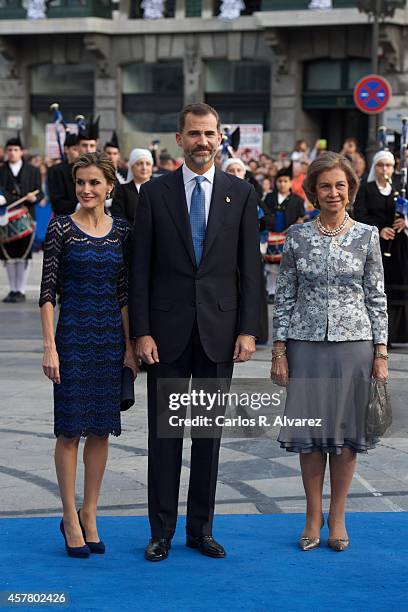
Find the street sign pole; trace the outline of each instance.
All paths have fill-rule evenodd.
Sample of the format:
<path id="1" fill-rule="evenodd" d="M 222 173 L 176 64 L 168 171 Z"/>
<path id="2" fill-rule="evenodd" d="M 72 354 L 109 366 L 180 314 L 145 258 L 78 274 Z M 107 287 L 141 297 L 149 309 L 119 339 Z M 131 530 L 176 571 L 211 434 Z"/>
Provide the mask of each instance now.
<path id="1" fill-rule="evenodd" d="M 372 36 L 371 62 L 372 72 L 374 74 L 378 74 L 378 70 L 379 64 L 378 60 L 379 40 L 379 22 L 381 6 L 381 0 L 374 0 L 375 3 L 373 15 Z M 370 164 L 377 148 L 377 138 L 378 128 L 380 124 L 380 115 L 372 115 L 369 119 L 369 139 L 367 151 Z"/>
<path id="2" fill-rule="evenodd" d="M 371 62 L 372 73 L 377 74 L 379 69 L 378 57 L 379 39 L 380 19 L 384 19 L 388 17 L 393 17 L 396 9 L 405 9 L 407 0 L 357 0 L 357 6 L 360 12 L 364 12 L 373 18 L 372 31 L 372 39 Z M 381 115 L 370 117 L 369 122 L 369 142 L 367 152 L 371 154 L 375 152 L 376 148 L 377 129 Z"/>

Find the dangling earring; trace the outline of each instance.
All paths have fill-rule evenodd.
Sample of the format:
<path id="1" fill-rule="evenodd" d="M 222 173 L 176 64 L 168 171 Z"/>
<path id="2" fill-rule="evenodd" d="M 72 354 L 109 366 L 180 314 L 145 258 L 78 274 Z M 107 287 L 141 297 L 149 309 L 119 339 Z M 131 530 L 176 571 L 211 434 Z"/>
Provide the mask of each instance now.
<path id="1" fill-rule="evenodd" d="M 107 200 L 110 199 L 111 195 L 111 192 L 108 191 L 106 194 L 106 198 Z"/>
<path id="2" fill-rule="evenodd" d="M 312 204 L 315 209 L 320 210 L 320 206 L 317 200 L 313 200 L 315 201 L 312 201 Z"/>

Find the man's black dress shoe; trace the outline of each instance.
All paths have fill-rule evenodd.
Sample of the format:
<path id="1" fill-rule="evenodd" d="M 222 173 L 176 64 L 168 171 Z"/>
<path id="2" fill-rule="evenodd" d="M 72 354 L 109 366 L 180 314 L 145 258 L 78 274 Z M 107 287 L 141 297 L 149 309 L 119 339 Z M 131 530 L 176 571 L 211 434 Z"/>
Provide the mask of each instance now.
<path id="1" fill-rule="evenodd" d="M 226 556 L 226 552 L 224 548 L 211 536 L 207 535 L 195 537 L 187 534 L 186 545 L 191 548 L 196 548 L 204 555 L 215 558 L 222 558 Z"/>
<path id="2" fill-rule="evenodd" d="M 158 561 L 162 561 L 168 557 L 169 550 L 171 547 L 171 540 L 167 538 L 152 538 L 146 548 L 144 553 L 145 559 L 153 562 Z"/>

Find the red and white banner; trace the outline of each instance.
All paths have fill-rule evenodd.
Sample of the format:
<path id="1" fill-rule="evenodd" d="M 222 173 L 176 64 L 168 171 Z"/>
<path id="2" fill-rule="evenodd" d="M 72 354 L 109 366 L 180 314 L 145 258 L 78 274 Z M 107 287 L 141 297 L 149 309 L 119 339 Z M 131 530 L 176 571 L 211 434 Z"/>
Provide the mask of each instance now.
<path id="1" fill-rule="evenodd" d="M 60 153 L 56 133 L 56 127 L 55 123 L 46 123 L 46 132 L 45 137 L 46 143 L 46 156 L 52 159 L 60 159 Z M 65 140 L 65 130 L 63 126 L 59 124 L 58 128 L 60 136 L 61 142 L 63 144 Z M 67 126 L 71 133 L 77 133 L 78 128 L 76 123 L 68 123 Z"/>

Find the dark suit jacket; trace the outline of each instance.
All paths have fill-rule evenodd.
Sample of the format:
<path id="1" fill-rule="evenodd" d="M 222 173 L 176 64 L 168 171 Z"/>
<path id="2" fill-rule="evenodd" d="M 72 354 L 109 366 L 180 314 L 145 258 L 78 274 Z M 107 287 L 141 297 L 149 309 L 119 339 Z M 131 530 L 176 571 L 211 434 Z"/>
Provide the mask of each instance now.
<path id="1" fill-rule="evenodd" d="M 110 211 L 112 216 L 120 217 L 125 219 L 133 226 L 136 209 L 139 199 L 139 195 L 135 183 L 132 181 L 125 184 L 118 184 L 115 188 L 115 192 Z"/>
<path id="2" fill-rule="evenodd" d="M 34 203 L 26 202 L 23 204 L 30 209 L 31 214 L 35 219 L 35 203 L 40 201 L 44 196 L 41 187 L 41 178 L 39 169 L 24 161 L 18 176 L 14 177 L 7 162 L 0 169 L 0 185 L 2 188 L 8 205 L 30 192 L 38 189 L 39 193 Z"/>
<path id="3" fill-rule="evenodd" d="M 78 202 L 75 191 L 75 187 L 72 175 L 72 169 L 73 165 L 65 161 L 50 168 L 47 174 L 49 196 L 51 203 L 53 212 L 57 215 L 70 215 L 74 213 Z"/>
<path id="4" fill-rule="evenodd" d="M 294 224 L 297 220 L 305 215 L 304 201 L 297 194 L 291 193 L 279 206 L 278 201 L 278 194 L 277 190 L 274 190 L 267 195 L 264 201 L 264 205 L 266 228 L 270 231 L 272 231 L 273 223 L 273 216 L 276 210 L 284 210 L 286 227 L 287 228 Z"/>
<path id="5" fill-rule="evenodd" d="M 196 318 L 202 344 L 207 355 L 215 363 L 232 361 L 234 345 L 238 332 L 257 336 L 260 310 L 259 245 L 257 210 L 257 197 L 252 187 L 245 181 L 216 170 L 202 260 L 197 270 L 196 266 L 182 172 L 182 168 L 144 184 L 141 189 L 135 219 L 130 271 L 129 304 L 131 338 L 150 334 L 157 343 L 160 361 L 167 363 L 175 361 L 187 346 Z"/>

